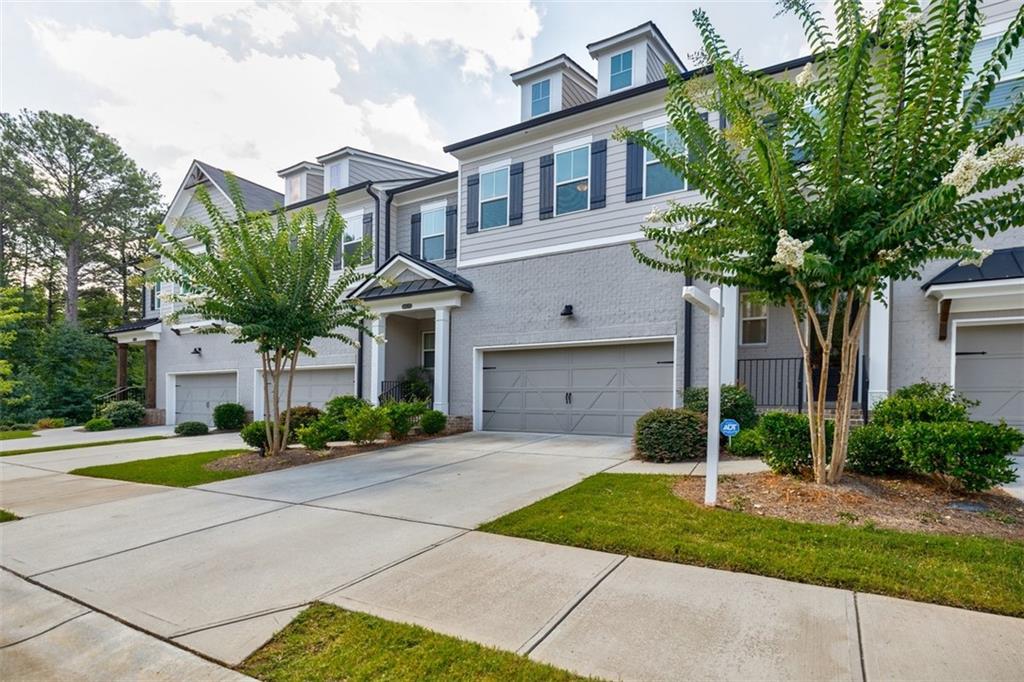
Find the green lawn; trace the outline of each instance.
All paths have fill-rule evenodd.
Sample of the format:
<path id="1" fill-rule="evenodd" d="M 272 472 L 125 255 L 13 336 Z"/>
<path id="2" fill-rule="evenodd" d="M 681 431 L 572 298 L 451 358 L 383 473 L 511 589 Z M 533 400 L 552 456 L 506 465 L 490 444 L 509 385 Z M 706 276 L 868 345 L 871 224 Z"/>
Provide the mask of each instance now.
<path id="1" fill-rule="evenodd" d="M 82 443 L 77 444 L 57 445 L 44 447 L 15 450 L 4 450 L 0 456 L 7 456 L 55 451 L 61 450 L 93 447 L 111 445 L 126 443 L 131 443 L 165 439 L 167 436 L 148 436 L 125 439 L 120 439 Z"/>
<path id="2" fill-rule="evenodd" d="M 0 509 L 0 523 L 17 520 L 21 518 L 3 509 Z"/>
<path id="3" fill-rule="evenodd" d="M 311 606 L 271 640 L 238 667 L 241 672 L 261 680 L 302 682 L 321 680 L 379 680 L 398 681 L 447 680 L 537 681 L 586 679 L 513 653 L 501 651 L 430 631 L 421 627 L 390 622 L 373 616 L 347 611 L 331 605 L 319 603 Z"/>
<path id="4" fill-rule="evenodd" d="M 0 441 L 19 439 L 37 437 L 33 431 L 29 430 L 17 430 L 15 431 L 0 431 Z"/>
<path id="5" fill-rule="evenodd" d="M 70 474 L 179 487 L 187 487 L 249 475 L 243 471 L 209 471 L 202 466 L 209 462 L 246 451 L 241 449 L 231 449 L 196 453 L 125 462 L 116 464 L 93 466 L 72 470 Z"/>
<path id="6" fill-rule="evenodd" d="M 709 509 L 675 497 L 670 490 L 676 477 L 655 475 L 597 474 L 568 489 L 482 526 L 479 530 L 642 557 L 742 572 L 1024 617 L 1024 543 L 989 538 L 911 533 L 849 526 L 800 523 L 721 509 Z"/>

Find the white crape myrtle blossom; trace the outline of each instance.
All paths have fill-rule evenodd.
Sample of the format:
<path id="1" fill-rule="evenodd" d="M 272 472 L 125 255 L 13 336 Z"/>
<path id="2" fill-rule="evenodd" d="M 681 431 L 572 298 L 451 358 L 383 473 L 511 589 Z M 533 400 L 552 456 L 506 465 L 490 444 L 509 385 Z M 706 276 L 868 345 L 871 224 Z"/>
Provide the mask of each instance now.
<path id="1" fill-rule="evenodd" d="M 652 207 L 651 211 L 646 215 L 645 221 L 651 223 L 659 222 L 663 219 L 664 215 L 657 207 Z"/>
<path id="2" fill-rule="evenodd" d="M 879 251 L 877 255 L 878 259 L 881 263 L 887 263 L 895 261 L 897 257 L 901 254 L 901 247 L 897 247 L 893 249 L 883 249 Z"/>
<path id="3" fill-rule="evenodd" d="M 787 230 L 781 228 L 778 234 L 779 236 L 776 251 L 772 258 L 773 262 L 786 268 L 797 270 L 803 266 L 805 253 L 809 247 L 813 245 L 813 240 L 802 241 L 789 235 Z"/>
<path id="4" fill-rule="evenodd" d="M 1024 146 L 1018 145 L 999 145 L 980 157 L 977 153 L 977 144 L 972 142 L 964 149 L 953 168 L 942 180 L 943 184 L 950 185 L 956 188 L 959 197 L 963 197 L 971 192 L 982 175 L 995 168 L 1000 167 L 1024 166 Z"/>
<path id="5" fill-rule="evenodd" d="M 925 18 L 922 12 L 908 14 L 906 17 L 899 25 L 899 33 L 905 38 L 910 38 L 918 34 L 924 28 L 925 22 Z"/>
<path id="6" fill-rule="evenodd" d="M 992 249 L 974 249 L 973 254 L 967 257 L 961 259 L 961 264 L 981 267 L 985 260 L 992 255 L 993 251 Z"/>
<path id="7" fill-rule="evenodd" d="M 795 78 L 795 83 L 797 87 L 803 89 L 808 87 L 814 80 L 814 74 L 812 66 L 809 62 Z"/>

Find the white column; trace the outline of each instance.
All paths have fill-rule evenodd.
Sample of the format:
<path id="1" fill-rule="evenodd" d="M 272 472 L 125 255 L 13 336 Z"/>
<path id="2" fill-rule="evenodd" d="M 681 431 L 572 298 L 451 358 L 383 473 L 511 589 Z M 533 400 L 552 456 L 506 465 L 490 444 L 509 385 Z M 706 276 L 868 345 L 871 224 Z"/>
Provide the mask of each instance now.
<path id="1" fill-rule="evenodd" d="M 887 279 L 883 286 L 883 302 L 872 300 L 870 304 L 869 315 L 868 354 L 869 358 L 868 377 L 868 404 L 871 408 L 879 401 L 887 397 L 889 392 L 890 327 L 890 314 L 891 282 Z"/>
<path id="2" fill-rule="evenodd" d="M 717 311 L 709 311 L 708 398 L 707 432 L 708 436 L 707 445 L 705 481 L 705 506 L 715 506 L 717 498 L 718 457 L 720 444 L 719 435 L 721 386 L 723 379 L 721 370 L 724 365 L 724 346 L 723 321 L 726 317 L 721 314 L 722 308 Z M 717 286 L 710 291 L 711 299 L 721 306 L 722 291 Z"/>
<path id="3" fill-rule="evenodd" d="M 722 318 L 721 343 L 721 384 L 732 385 L 736 384 L 737 370 L 738 329 L 739 321 L 739 291 L 737 286 L 724 286 L 721 290 Z"/>
<path id="4" fill-rule="evenodd" d="M 370 377 L 369 402 L 374 405 L 378 405 L 381 388 L 381 384 L 385 377 L 385 371 L 386 315 L 382 314 L 371 322 L 371 330 L 375 338 L 371 339 Z"/>
<path id="5" fill-rule="evenodd" d="M 439 307 L 435 309 L 434 352 L 434 384 L 433 389 L 434 409 L 448 415 L 449 409 L 448 397 L 449 391 L 449 360 L 450 348 L 449 329 L 450 307 Z"/>

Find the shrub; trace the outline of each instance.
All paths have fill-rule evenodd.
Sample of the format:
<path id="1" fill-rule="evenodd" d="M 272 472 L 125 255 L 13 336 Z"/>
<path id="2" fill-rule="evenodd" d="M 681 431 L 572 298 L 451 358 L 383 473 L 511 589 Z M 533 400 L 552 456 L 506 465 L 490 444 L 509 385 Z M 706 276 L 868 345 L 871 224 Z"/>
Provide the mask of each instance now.
<path id="1" fill-rule="evenodd" d="M 669 462 L 700 458 L 706 451 L 707 428 L 706 417 L 698 412 L 685 409 L 657 408 L 639 417 L 635 425 L 634 443 L 639 457 L 649 461 Z"/>
<path id="2" fill-rule="evenodd" d="M 65 419 L 61 418 L 51 418 L 42 418 L 37 421 L 35 425 L 35 429 L 46 429 L 63 428 L 65 425 Z"/>
<path id="3" fill-rule="evenodd" d="M 977 403 L 957 394 L 949 385 L 923 382 L 898 389 L 889 397 L 876 404 L 872 413 L 872 422 L 879 426 L 899 427 L 909 422 L 942 422 L 967 421 L 969 408 Z"/>
<path id="4" fill-rule="evenodd" d="M 289 425 L 291 430 L 295 431 L 300 428 L 310 425 L 319 419 L 321 415 L 321 411 L 317 408 L 310 406 L 299 405 L 301 406 L 294 406 L 281 415 L 281 420 L 283 424 L 287 415 L 290 415 Z"/>
<path id="5" fill-rule="evenodd" d="M 380 438 L 389 427 L 389 420 L 386 408 L 367 405 L 351 406 L 346 412 L 346 420 L 345 425 L 350 439 L 357 444 L 368 444 Z"/>
<path id="6" fill-rule="evenodd" d="M 240 430 L 245 423 L 245 408 L 241 404 L 235 403 L 223 403 L 216 406 L 213 411 L 213 421 L 216 428 L 220 430 Z"/>
<path id="7" fill-rule="evenodd" d="M 342 395 L 329 399 L 325 405 L 324 413 L 333 419 L 337 422 L 344 422 L 346 418 L 345 413 L 351 407 L 357 407 L 369 405 L 368 402 L 353 395 Z"/>
<path id="8" fill-rule="evenodd" d="M 982 422 L 911 423 L 899 428 L 898 443 L 907 464 L 918 473 L 938 475 L 957 482 L 965 489 L 971 491 L 985 490 L 995 485 L 1013 482 L 1017 479 L 1010 456 L 1024 445 L 1024 434 L 1005 424 L 994 425 Z"/>
<path id="9" fill-rule="evenodd" d="M 447 415 L 437 410 L 428 410 L 421 416 L 419 424 L 423 432 L 428 435 L 432 435 L 440 433 L 447 427 Z"/>
<path id="10" fill-rule="evenodd" d="M 762 440 L 761 432 L 756 428 L 741 430 L 739 434 L 733 437 L 727 446 L 728 452 L 737 457 L 743 457 L 758 458 L 762 456 L 764 446 Z"/>
<path id="11" fill-rule="evenodd" d="M 770 412 L 761 416 L 758 427 L 763 447 L 762 459 L 775 473 L 794 474 L 812 466 L 812 459 L 808 418 L 804 413 Z M 826 424 L 826 438 L 827 446 L 830 450 L 834 427 L 834 423 L 829 420 Z"/>
<path id="12" fill-rule="evenodd" d="M 184 436 L 198 436 L 208 434 L 209 430 L 208 426 L 205 423 L 197 421 L 185 421 L 175 426 L 174 432 L 179 435 Z"/>
<path id="13" fill-rule="evenodd" d="M 322 450 L 326 448 L 328 442 L 344 441 L 348 439 L 348 434 L 344 423 L 336 420 L 326 414 L 315 422 L 307 426 L 302 427 L 297 430 L 297 438 L 302 445 L 311 450 Z"/>
<path id="14" fill-rule="evenodd" d="M 137 401 L 131 400 L 123 400 L 107 403 L 101 410 L 101 416 L 110 420 L 115 426 L 120 428 L 141 425 L 144 420 L 146 411 L 144 406 Z"/>
<path id="15" fill-rule="evenodd" d="M 853 471 L 870 475 L 900 474 L 909 471 L 897 441 L 898 430 L 894 428 L 871 423 L 852 430 L 849 440 L 847 459 L 847 467 Z"/>
<path id="16" fill-rule="evenodd" d="M 240 432 L 240 436 L 245 443 L 251 447 L 258 448 L 261 454 L 265 453 L 267 445 L 266 425 L 264 421 L 258 420 L 243 426 Z"/>
<path id="17" fill-rule="evenodd" d="M 721 390 L 720 408 L 722 419 L 733 419 L 740 423 L 741 427 L 750 428 L 756 424 L 757 420 L 756 404 L 750 393 L 743 387 L 731 385 L 722 385 Z M 704 387 L 690 387 L 683 392 L 683 402 L 686 409 L 702 413 L 706 415 L 708 410 L 708 389 Z"/>
<path id="18" fill-rule="evenodd" d="M 88 420 L 84 425 L 84 430 L 93 432 L 110 430 L 114 428 L 114 423 L 109 418 L 103 417 L 99 417 Z"/>
<path id="19" fill-rule="evenodd" d="M 19 423 L 15 422 L 0 426 L 0 431 L 31 431 L 38 428 L 35 424 L 29 423 Z"/>
<path id="20" fill-rule="evenodd" d="M 412 402 L 390 402 L 383 406 L 387 416 L 389 434 L 392 439 L 398 440 L 406 438 L 413 425 L 414 420 L 426 411 L 426 403 L 418 401 Z"/>

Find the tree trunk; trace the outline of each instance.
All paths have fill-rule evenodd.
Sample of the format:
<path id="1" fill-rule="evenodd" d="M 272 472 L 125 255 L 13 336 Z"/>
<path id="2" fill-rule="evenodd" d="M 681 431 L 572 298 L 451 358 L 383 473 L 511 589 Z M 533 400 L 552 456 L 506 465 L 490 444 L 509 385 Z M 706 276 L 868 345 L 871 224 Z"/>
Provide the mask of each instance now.
<path id="1" fill-rule="evenodd" d="M 66 294 L 65 321 L 72 326 L 78 326 L 78 299 L 79 274 L 81 266 L 81 242 L 73 239 L 68 245 L 66 257 Z"/>

